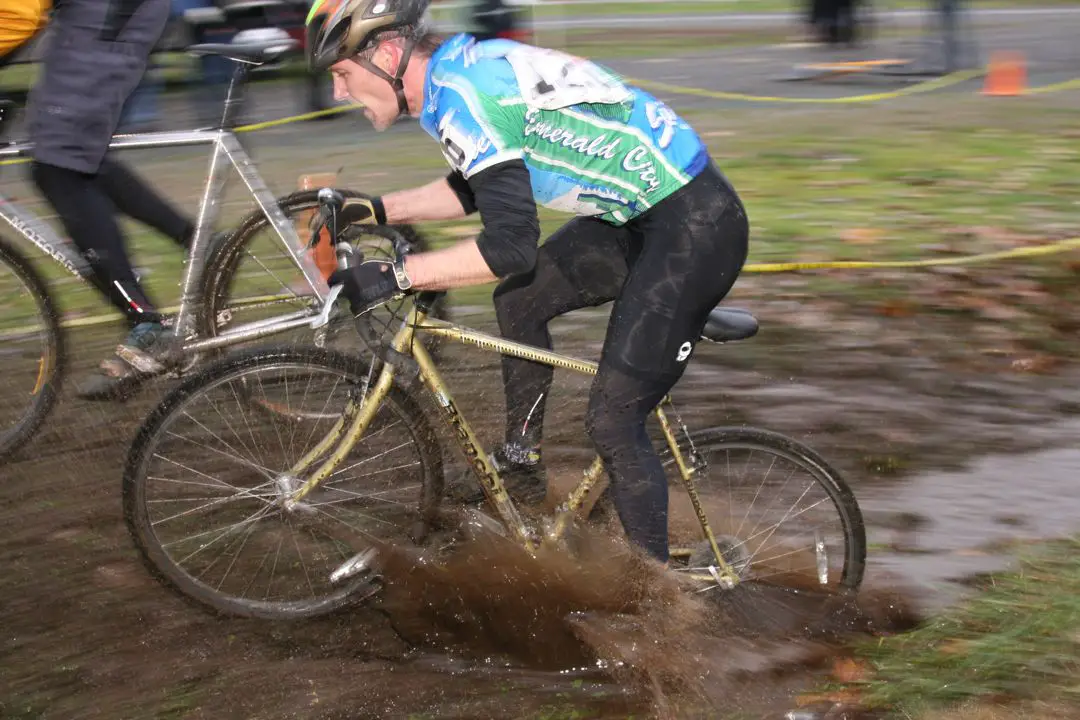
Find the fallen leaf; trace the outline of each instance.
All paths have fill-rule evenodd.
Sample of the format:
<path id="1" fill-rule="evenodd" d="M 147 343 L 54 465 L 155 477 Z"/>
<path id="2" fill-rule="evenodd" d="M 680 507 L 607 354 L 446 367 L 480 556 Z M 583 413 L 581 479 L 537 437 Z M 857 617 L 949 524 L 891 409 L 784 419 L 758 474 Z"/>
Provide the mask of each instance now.
<path id="1" fill-rule="evenodd" d="M 910 301 L 902 299 L 891 299 L 877 304 L 875 307 L 875 313 L 888 317 L 909 317 L 915 314 L 915 306 Z"/>
<path id="2" fill-rule="evenodd" d="M 800 707 L 811 705 L 826 703 L 853 704 L 857 703 L 859 699 L 859 693 L 855 690 L 841 690 L 833 692 L 816 694 L 805 694 L 797 696 L 795 700 L 796 705 Z"/>
<path id="3" fill-rule="evenodd" d="M 958 556 L 969 557 L 984 557 L 989 555 L 989 553 L 983 550 L 976 548 L 962 548 L 957 550 L 952 553 Z"/>
<path id="4" fill-rule="evenodd" d="M 966 654 L 969 650 L 970 642 L 966 640 L 957 638 L 952 638 L 939 645 L 937 649 L 940 653 L 948 655 L 961 655 Z"/>
<path id="5" fill-rule="evenodd" d="M 1060 363 L 1060 360 L 1046 355 L 1037 355 L 1015 360 L 1011 363 L 1011 368 L 1016 371 L 1023 372 L 1041 373 L 1050 371 Z"/>
<path id="6" fill-rule="evenodd" d="M 852 658 L 840 658 L 833 663 L 832 675 L 837 681 L 845 683 L 852 683 L 864 681 L 870 675 L 870 671 L 866 664 Z"/>
<path id="7" fill-rule="evenodd" d="M 885 233 L 879 228 L 852 228 L 842 232 L 840 236 L 841 240 L 850 244 L 864 245 L 875 244 L 879 242 Z"/>

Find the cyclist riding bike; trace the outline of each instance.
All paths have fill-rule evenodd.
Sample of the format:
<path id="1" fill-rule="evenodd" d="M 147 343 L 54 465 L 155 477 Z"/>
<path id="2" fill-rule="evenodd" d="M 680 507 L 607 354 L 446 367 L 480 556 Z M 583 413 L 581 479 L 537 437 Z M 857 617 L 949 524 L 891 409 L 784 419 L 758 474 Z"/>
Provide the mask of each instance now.
<path id="1" fill-rule="evenodd" d="M 731 289 L 747 255 L 748 221 L 742 203 L 693 129 L 665 104 L 590 61 L 504 39 L 479 42 L 466 33 L 444 39 L 425 30 L 420 20 L 427 0 L 319 0 L 307 19 L 307 52 L 312 70 L 332 70 L 336 98 L 357 101 L 378 131 L 410 113 L 441 146 L 451 173 L 421 187 L 346 201 L 340 218 L 348 223 L 408 223 L 457 219 L 478 212 L 484 227 L 477 238 L 444 249 L 409 255 L 399 264 L 371 259 L 332 276 L 358 313 L 402 294 L 495 282 L 494 302 L 501 334 L 510 339 L 550 349 L 549 320 L 572 310 L 614 302 L 597 374 L 590 391 L 585 427 L 605 463 L 615 508 L 630 541 L 661 562 L 668 561 L 667 476 L 646 432 L 645 419 L 681 376 L 711 311 Z M 502 359 L 507 408 L 505 444 L 492 454 L 510 492 L 527 503 L 541 498 L 547 489 L 540 451 L 545 403 L 552 380 L 551 368 L 519 359 Z M 537 203 L 576 215 L 540 246 Z"/>
<path id="2" fill-rule="evenodd" d="M 196 225 L 173 208 L 129 168 L 106 155 L 125 102 L 144 74 L 151 51 L 165 28 L 171 0 L 58 0 L 54 6 L 38 79 L 28 95 L 28 129 L 33 148 L 32 179 L 53 208 L 92 270 L 91 282 L 124 316 L 131 330 L 126 339 L 77 390 L 86 399 L 118 398 L 146 373 L 156 371 L 174 358 L 179 345 L 135 276 L 115 214 L 118 210 L 188 247 Z M 0 26 L 0 55 L 10 56 L 48 22 L 49 2 L 42 0 L 15 0 L 1 11 L 21 20 L 18 26 Z"/>

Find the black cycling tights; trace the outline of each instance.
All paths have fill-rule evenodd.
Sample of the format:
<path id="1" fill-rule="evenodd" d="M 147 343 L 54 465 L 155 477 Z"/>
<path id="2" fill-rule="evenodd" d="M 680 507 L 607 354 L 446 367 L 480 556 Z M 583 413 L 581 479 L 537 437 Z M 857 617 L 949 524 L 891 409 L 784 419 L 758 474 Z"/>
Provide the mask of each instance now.
<path id="1" fill-rule="evenodd" d="M 749 222 L 739 198 L 720 172 L 711 164 L 697 178 L 641 216 L 621 228 L 589 218 L 574 218 L 540 247 L 533 272 L 506 279 L 495 291 L 494 301 L 501 332 L 507 338 L 551 349 L 548 321 L 571 310 L 614 301 L 597 376 L 590 391 L 586 428 L 609 473 L 615 506 L 629 539 L 663 563 L 668 559 L 667 524 L 667 478 L 645 428 L 647 417 L 681 376 L 710 312 L 730 290 L 746 258 Z M 506 440 L 530 447 L 540 446 L 544 408 L 553 373 L 550 367 L 520 359 L 503 358 L 503 373 L 508 409 Z"/>
<path id="2" fill-rule="evenodd" d="M 131 327 L 142 322 L 160 322 L 161 318 L 135 276 L 115 214 L 117 210 L 156 229 L 186 248 L 193 234 L 193 224 L 153 191 L 124 164 L 106 158 L 97 174 L 86 174 L 55 166 L 34 162 L 31 171 L 34 182 L 58 213 L 66 231 L 88 262 L 94 274 L 91 281 L 125 317 Z"/>

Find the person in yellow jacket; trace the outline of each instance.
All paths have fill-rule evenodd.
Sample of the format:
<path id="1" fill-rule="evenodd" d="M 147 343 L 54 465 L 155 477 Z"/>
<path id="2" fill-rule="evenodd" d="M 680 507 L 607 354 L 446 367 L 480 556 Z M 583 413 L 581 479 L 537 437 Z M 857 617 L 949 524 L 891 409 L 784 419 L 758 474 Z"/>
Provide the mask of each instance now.
<path id="1" fill-rule="evenodd" d="M 0 61 L 28 42 L 46 24 L 51 6 L 51 0 L 5 0 L 0 5 Z"/>

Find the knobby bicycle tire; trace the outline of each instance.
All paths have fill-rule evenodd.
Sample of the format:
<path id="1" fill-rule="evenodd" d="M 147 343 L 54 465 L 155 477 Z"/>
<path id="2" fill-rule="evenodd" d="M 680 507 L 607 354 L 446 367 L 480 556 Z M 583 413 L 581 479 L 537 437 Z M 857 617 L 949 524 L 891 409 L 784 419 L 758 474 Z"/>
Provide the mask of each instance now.
<path id="1" fill-rule="evenodd" d="M 845 542 L 844 566 L 840 579 L 840 587 L 845 590 L 855 590 L 861 584 L 865 570 L 866 548 L 866 537 L 864 521 L 855 496 L 839 472 L 814 450 L 795 439 L 773 431 L 748 427 L 715 427 L 692 432 L 690 436 L 699 453 L 723 447 L 761 449 L 778 454 L 808 470 L 832 501 L 842 524 Z M 668 448 L 660 456 L 666 467 L 675 462 Z"/>
<path id="2" fill-rule="evenodd" d="M 224 594 L 192 577 L 172 561 L 159 542 L 148 517 L 146 490 L 147 465 L 157 446 L 156 438 L 169 434 L 169 418 L 175 413 L 184 413 L 189 401 L 203 391 L 219 385 L 230 377 L 255 369 L 279 366 L 294 366 L 338 372 L 361 383 L 369 367 L 362 359 L 335 351 L 310 346 L 297 348 L 281 347 L 241 350 L 205 365 L 174 388 L 144 421 L 129 451 L 124 471 L 122 494 L 125 523 L 146 567 L 164 585 L 188 600 L 226 615 L 289 620 L 325 615 L 362 601 L 371 595 L 371 582 L 364 578 L 355 579 L 332 594 L 308 603 L 291 601 L 280 603 L 258 602 Z M 436 434 L 411 392 L 394 385 L 383 403 L 400 419 L 409 435 L 414 439 L 422 470 L 415 525 L 408 530 L 413 542 L 421 543 L 436 520 L 435 515 L 443 488 L 442 452 Z"/>
<path id="3" fill-rule="evenodd" d="M 231 285 L 244 251 L 262 231 L 273 231 L 268 218 L 261 210 L 256 209 L 247 215 L 227 238 L 209 251 L 203 277 L 202 299 L 199 325 L 201 337 L 212 337 L 218 334 L 218 314 L 227 304 Z M 378 226 L 364 226 L 365 234 L 391 239 L 396 235 L 406 239 L 418 253 L 431 249 L 431 242 L 426 236 L 409 225 L 396 225 Z M 318 190 L 306 190 L 277 199 L 278 206 L 286 217 L 290 218 L 318 207 Z M 448 319 L 449 300 L 443 294 L 432 308 L 431 317 Z M 425 336 L 423 340 L 433 357 L 440 346 L 440 339 L 433 336 Z M 348 189 L 336 188 L 344 197 L 359 197 L 360 193 Z M 351 324 L 343 332 L 353 332 Z"/>
<path id="4" fill-rule="evenodd" d="M 854 591 L 860 586 L 865 572 L 866 538 L 864 521 L 855 496 L 840 473 L 819 454 L 808 446 L 794 439 L 776 432 L 752 427 L 714 427 L 691 432 L 690 438 L 699 453 L 726 448 L 760 449 L 777 453 L 810 472 L 831 500 L 843 527 L 845 546 L 845 560 L 839 583 L 841 591 Z M 598 522 L 614 516 L 614 507 L 609 485 L 606 485 L 588 515 L 589 522 Z M 671 450 L 665 446 L 658 454 L 669 477 L 669 492 L 684 492 Z M 689 461 L 688 448 L 679 443 L 685 460 Z"/>
<path id="5" fill-rule="evenodd" d="M 0 239 L 0 262 L 10 268 L 24 284 L 33 297 L 38 313 L 42 317 L 45 333 L 45 348 L 39 363 L 39 385 L 27 412 L 12 428 L 0 431 L 0 460 L 6 459 L 28 442 L 54 408 L 65 369 L 64 341 L 56 308 L 40 275 L 25 257 L 13 247 Z"/>

